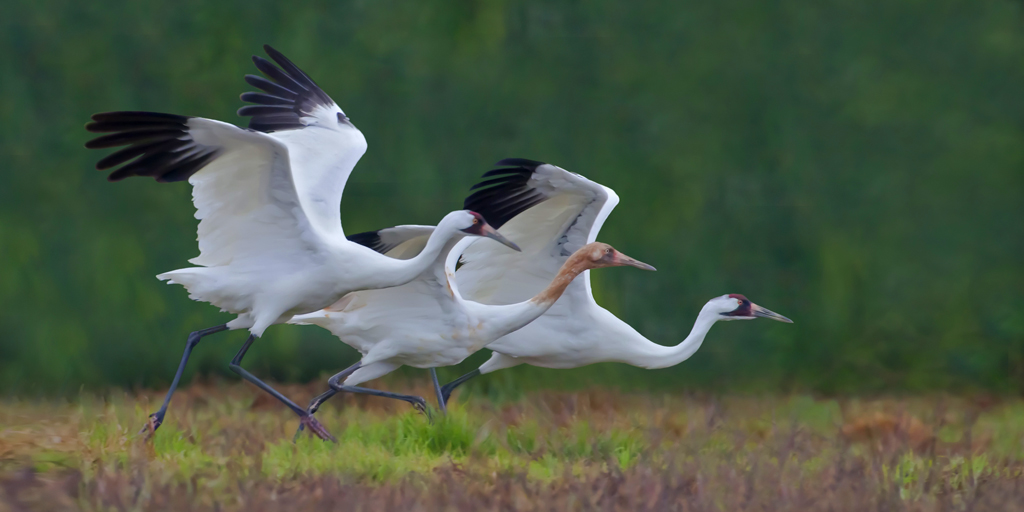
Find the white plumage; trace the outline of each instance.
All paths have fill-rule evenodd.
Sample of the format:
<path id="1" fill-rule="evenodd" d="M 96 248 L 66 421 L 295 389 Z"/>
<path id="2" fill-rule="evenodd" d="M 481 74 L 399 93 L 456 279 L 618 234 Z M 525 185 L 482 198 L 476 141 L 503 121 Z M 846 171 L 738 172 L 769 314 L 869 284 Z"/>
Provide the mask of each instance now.
<path id="1" fill-rule="evenodd" d="M 462 264 L 455 277 L 466 298 L 488 304 L 501 304 L 518 301 L 544 287 L 570 255 L 584 245 L 595 241 L 600 228 L 619 201 L 617 194 L 609 188 L 553 165 L 521 159 L 506 159 L 497 164 L 517 166 L 488 172 L 485 176 L 503 175 L 480 184 L 480 192 L 469 197 L 465 204 L 484 209 L 480 213 L 504 234 L 512 235 L 521 239 L 522 257 L 501 254 L 466 238 L 454 251 L 462 254 Z M 594 304 L 588 270 L 567 289 L 565 297 L 556 303 L 556 307 L 588 301 Z M 506 204 L 516 205 L 525 202 L 521 207 L 509 208 Z"/>
<path id="2" fill-rule="evenodd" d="M 517 159 L 504 161 L 519 166 L 511 176 L 529 174 L 524 184 L 513 188 L 506 182 L 496 182 L 493 187 L 504 191 L 489 196 L 489 201 L 502 195 L 513 199 L 539 194 L 544 200 L 506 221 L 510 212 L 498 215 L 499 231 L 517 240 L 524 251 L 512 255 L 494 253 L 488 246 L 464 239 L 452 252 L 464 249 L 462 266 L 454 277 L 466 298 L 488 304 L 505 304 L 530 295 L 576 247 L 595 240 L 603 224 L 618 202 L 618 196 L 609 188 L 550 164 Z M 471 377 L 522 364 L 551 368 L 573 368 L 600 362 L 621 362 L 645 368 L 664 368 L 680 363 L 696 352 L 712 324 L 720 320 L 749 319 L 758 316 L 789 322 L 786 318 L 754 304 L 741 295 L 727 295 L 710 300 L 702 310 L 690 335 L 678 345 L 669 347 L 653 343 L 616 316 L 596 303 L 593 297 L 588 273 L 570 285 L 563 296 L 540 318 L 488 345 L 493 356 L 478 369 L 446 386 L 443 391 L 446 400 L 453 388 Z M 490 219 L 492 215 L 488 208 L 481 208 L 481 214 Z M 470 198 L 466 206 L 482 204 Z M 501 258 L 500 266 L 488 262 Z"/>
<path id="3" fill-rule="evenodd" d="M 475 234 L 486 226 L 481 219 L 465 211 L 451 212 L 425 242 L 418 256 L 403 260 L 386 257 L 345 238 L 340 219 L 340 203 L 345 183 L 366 148 L 365 138 L 337 105 L 312 80 L 280 53 L 265 47 L 281 69 L 256 56 L 253 62 L 273 81 L 251 75 L 246 80 L 266 92 L 244 94 L 241 98 L 260 104 L 243 107 L 238 113 L 252 117 L 249 130 L 211 119 L 142 112 L 114 112 L 95 115 L 90 131 L 114 133 L 92 140 L 87 147 L 129 146 L 103 160 L 96 166 L 104 170 L 138 157 L 110 174 L 112 181 L 135 175 L 152 176 L 163 182 L 187 179 L 192 186 L 198 226 L 199 255 L 189 261 L 198 266 L 175 270 L 157 276 L 185 287 L 193 299 L 208 302 L 239 316 L 227 325 L 230 329 L 246 328 L 259 337 L 269 325 L 325 307 L 350 291 L 400 285 L 414 278 L 436 258 L 448 239 L 463 230 Z"/>
<path id="4" fill-rule="evenodd" d="M 522 159 L 506 159 L 497 165 L 512 166 L 492 170 L 483 176 L 492 178 L 477 185 L 479 191 L 467 198 L 464 206 L 480 212 L 505 235 L 516 240 L 522 249 L 520 253 L 494 251 L 488 244 L 469 239 L 460 240 L 450 253 L 462 256 L 462 263 L 453 280 L 466 299 L 490 305 L 511 304 L 532 296 L 546 285 L 569 256 L 585 244 L 593 242 L 619 199 L 611 189 L 553 165 Z M 727 295 L 710 300 L 702 310 L 690 336 L 672 348 L 651 342 L 626 323 L 596 303 L 593 298 L 588 271 L 569 285 L 564 294 L 539 318 L 487 345 L 493 356 L 478 369 L 445 386 L 441 392 L 445 400 L 454 388 L 474 376 L 525 363 L 548 368 L 573 368 L 599 362 L 622 362 L 646 368 L 661 368 L 678 364 L 692 355 L 699 347 L 711 325 L 720 320 L 749 319 L 758 316 L 789 322 L 785 318 L 752 303 L 741 295 Z"/>
<path id="5" fill-rule="evenodd" d="M 198 226 L 199 255 L 190 261 L 197 266 L 165 272 L 157 277 L 185 287 L 192 299 L 208 302 L 238 316 L 225 326 L 229 329 L 248 328 L 253 336 L 260 337 L 268 326 L 328 306 L 350 291 L 401 285 L 413 279 L 432 263 L 450 238 L 464 233 L 502 239 L 480 216 L 466 210 L 447 214 L 424 242 L 417 256 L 402 260 L 385 256 L 345 238 L 340 219 L 340 203 L 345 183 L 366 148 L 365 138 L 338 106 L 308 76 L 275 49 L 264 47 L 280 68 L 257 56 L 253 62 L 268 78 L 248 75 L 245 80 L 263 91 L 242 94 L 242 99 L 256 104 L 243 107 L 238 114 L 251 117 L 248 130 L 210 119 L 149 112 L 115 112 L 96 114 L 86 129 L 106 134 L 86 143 L 89 148 L 128 146 L 100 160 L 97 169 L 117 168 L 108 176 L 112 182 L 131 176 L 151 176 L 160 181 L 190 181 Z M 193 333 L 167 399 L 175 388 L 192 347 L 203 335 L 223 329 L 219 327 Z M 252 341 L 248 341 L 230 367 L 277 397 L 278 393 L 237 367 Z M 301 415 L 305 412 L 280 395 L 280 399 Z M 164 416 L 161 408 L 156 426 Z"/>
<path id="6" fill-rule="evenodd" d="M 402 399 L 423 407 L 422 399 L 415 396 L 392 394 L 352 387 L 387 374 L 403 364 L 426 369 L 457 364 L 492 341 L 523 326 L 544 313 L 578 274 L 591 268 L 627 265 L 650 268 L 646 265 L 619 253 L 607 245 L 595 243 L 583 247 L 567 260 L 538 293 L 517 303 L 500 305 L 485 305 L 464 299 L 452 280 L 459 257 L 456 251 L 442 252 L 431 266 L 412 281 L 402 286 L 350 293 L 328 309 L 294 317 L 289 323 L 317 325 L 326 328 L 364 355 L 356 366 L 332 378 L 332 388 L 345 391 L 366 392 Z M 394 256 L 406 256 L 408 251 L 420 245 L 433 228 L 422 226 L 400 226 L 376 232 L 376 239 L 366 237 L 367 241 Z M 334 392 L 329 392 L 311 404 L 309 412 L 313 412 Z M 457 244 L 451 240 L 445 250 Z"/>
<path id="7" fill-rule="evenodd" d="M 366 274 L 366 263 L 378 259 L 365 254 L 358 245 L 344 240 L 337 212 L 324 207 L 324 194 L 310 195 L 311 186 L 300 188 L 299 183 L 315 179 L 303 173 L 323 173 L 323 168 L 330 167 L 342 182 L 366 148 L 365 140 L 357 129 L 334 121 L 336 125 L 270 134 L 244 130 L 228 124 L 198 117 L 186 120 L 187 134 L 199 148 L 215 150 L 216 157 L 190 177 L 198 225 L 199 255 L 189 261 L 198 266 L 163 273 L 157 277 L 184 286 L 194 300 L 209 302 L 240 317 L 228 325 L 232 328 L 248 328 L 259 337 L 268 326 L 293 313 L 309 311 L 335 300 L 336 296 L 371 284 L 377 278 Z M 310 132 L 318 142 L 334 148 L 338 161 L 333 165 L 304 158 L 302 138 L 280 136 Z M 335 195 L 335 211 L 340 203 L 340 187 Z"/>

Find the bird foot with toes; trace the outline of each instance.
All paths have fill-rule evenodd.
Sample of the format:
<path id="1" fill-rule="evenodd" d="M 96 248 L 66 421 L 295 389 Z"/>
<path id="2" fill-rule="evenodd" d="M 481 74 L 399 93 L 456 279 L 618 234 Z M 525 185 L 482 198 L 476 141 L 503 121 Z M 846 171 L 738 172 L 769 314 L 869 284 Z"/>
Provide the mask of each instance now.
<path id="1" fill-rule="evenodd" d="M 139 435 L 143 435 L 143 440 L 148 440 L 154 436 L 156 431 L 162 423 L 162 417 L 155 413 L 150 415 L 148 421 L 138 433 Z"/>
<path id="2" fill-rule="evenodd" d="M 432 414 L 431 414 L 426 402 L 424 399 L 417 397 L 420 400 L 413 400 L 409 402 L 414 408 L 417 411 L 425 416 L 428 420 L 432 421 L 433 419 Z"/>
<path id="3" fill-rule="evenodd" d="M 326 441 L 337 442 L 336 438 L 328 432 L 324 426 L 312 415 L 308 415 L 300 417 L 300 423 L 299 432 L 296 433 L 296 437 L 304 428 L 308 428 L 310 433 L 321 439 Z"/>

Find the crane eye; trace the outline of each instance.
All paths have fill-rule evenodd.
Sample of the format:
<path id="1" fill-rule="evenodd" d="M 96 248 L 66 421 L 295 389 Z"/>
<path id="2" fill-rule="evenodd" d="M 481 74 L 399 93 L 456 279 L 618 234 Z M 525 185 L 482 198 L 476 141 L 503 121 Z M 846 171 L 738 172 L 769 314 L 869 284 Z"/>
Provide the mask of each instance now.
<path id="1" fill-rule="evenodd" d="M 611 248 L 607 248 L 605 252 L 607 254 L 611 254 L 613 253 L 613 249 Z"/>
<path id="2" fill-rule="evenodd" d="M 473 224 L 479 224 L 479 219 L 478 219 L 474 217 L 473 220 Z"/>

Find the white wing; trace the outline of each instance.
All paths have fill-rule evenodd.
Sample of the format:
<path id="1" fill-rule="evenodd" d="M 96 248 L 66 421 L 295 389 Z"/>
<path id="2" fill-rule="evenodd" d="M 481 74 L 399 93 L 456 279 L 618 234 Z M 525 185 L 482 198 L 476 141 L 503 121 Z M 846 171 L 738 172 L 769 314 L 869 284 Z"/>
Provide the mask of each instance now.
<path id="1" fill-rule="evenodd" d="M 322 233 L 329 236 L 339 236 L 343 234 L 340 216 L 340 202 L 346 182 L 358 160 L 366 151 L 366 141 L 364 137 L 332 99 L 307 75 L 282 54 L 266 44 L 263 49 L 281 68 L 260 57 L 252 56 L 255 65 L 267 78 L 250 75 L 245 76 L 246 81 L 264 92 L 248 92 L 241 95 L 241 99 L 256 104 L 243 107 L 237 113 L 242 116 L 251 116 L 249 128 L 269 133 L 288 146 L 295 185 L 299 197 L 312 225 Z"/>
<path id="2" fill-rule="evenodd" d="M 293 182 L 287 146 L 267 135 L 210 119 L 144 112 L 112 112 L 95 115 L 87 128 L 94 132 L 114 132 L 90 141 L 86 147 L 99 148 L 129 145 L 99 161 L 96 168 L 107 169 L 132 160 L 111 173 L 108 179 L 115 181 L 131 176 L 153 176 L 159 181 L 179 181 L 187 179 L 193 185 L 193 201 L 197 211 L 200 255 L 190 260 L 194 264 L 209 267 L 230 265 L 243 268 L 256 261 L 260 266 L 275 263 L 299 266 L 320 248 L 322 241 L 311 229 Z"/>
<path id="3" fill-rule="evenodd" d="M 521 159 L 506 159 L 497 164 L 515 167 L 491 170 L 483 176 L 499 176 L 474 186 L 481 189 L 466 199 L 465 208 L 479 212 L 504 235 L 522 248 L 522 252 L 500 250 L 498 245 L 477 239 L 465 239 L 454 248 L 448 260 L 447 271 L 452 272 L 460 252 L 463 264 L 455 274 L 455 283 L 463 298 L 487 304 L 511 304 L 529 299 L 549 284 L 569 255 L 588 243 L 595 241 L 601 227 L 618 201 L 618 196 L 609 188 L 553 165 Z M 570 285 L 560 303 L 570 300 L 593 300 L 588 271 Z"/>
<path id="4" fill-rule="evenodd" d="M 401 225 L 374 231 L 370 231 L 347 236 L 348 240 L 372 249 L 377 252 L 398 259 L 409 259 L 417 255 L 423 249 L 434 230 L 434 226 L 414 225 Z"/>

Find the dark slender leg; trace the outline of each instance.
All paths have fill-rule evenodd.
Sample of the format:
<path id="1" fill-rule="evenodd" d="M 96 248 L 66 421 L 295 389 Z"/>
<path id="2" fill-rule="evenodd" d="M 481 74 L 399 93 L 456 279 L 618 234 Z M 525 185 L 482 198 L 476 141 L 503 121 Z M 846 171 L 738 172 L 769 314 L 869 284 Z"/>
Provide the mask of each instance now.
<path id="1" fill-rule="evenodd" d="M 328 382 L 331 389 L 324 393 L 314 398 L 306 412 L 315 413 L 322 404 L 340 391 L 344 391 L 396 399 L 411 403 L 418 411 L 426 413 L 426 401 L 421 397 L 413 395 L 407 395 L 353 386 L 345 386 L 341 384 L 342 380 L 361 367 L 361 362 L 356 364 L 331 377 Z"/>
<path id="2" fill-rule="evenodd" d="M 188 337 L 185 349 L 177 370 L 161 408 L 156 412 L 150 415 L 148 423 L 139 431 L 139 435 L 145 433 L 147 438 L 153 435 L 163 422 L 168 407 L 172 396 L 175 392 L 190 356 L 192 350 L 204 336 L 226 330 L 228 325 L 224 324 L 201 330 L 192 332 Z"/>
<path id="3" fill-rule="evenodd" d="M 308 425 L 313 433 L 322 439 L 335 441 L 334 437 L 310 414 L 282 394 L 253 375 L 240 366 L 242 360 L 255 339 L 255 335 L 250 335 L 242 347 L 229 364 L 229 368 L 234 372 L 238 374 L 244 379 L 270 394 L 294 411 L 300 418 L 301 424 Z"/>
<path id="4" fill-rule="evenodd" d="M 445 404 L 448 401 L 453 390 L 460 385 L 469 380 L 480 375 L 479 368 L 464 375 L 445 385 L 441 389 L 441 396 Z"/>
<path id="5" fill-rule="evenodd" d="M 389 398 L 405 401 L 413 405 L 419 411 L 430 416 L 427 412 L 425 400 L 421 397 L 413 395 L 407 395 L 353 386 L 346 386 L 341 384 L 342 373 L 332 377 L 328 382 L 333 391 L 341 391 L 364 394 Z"/>
<path id="6" fill-rule="evenodd" d="M 422 397 L 413 395 L 407 395 L 378 390 L 353 386 L 338 385 L 332 388 L 338 391 L 343 391 L 353 393 L 367 394 L 369 395 L 395 399 L 405 401 L 413 405 L 415 409 L 429 417 L 426 401 Z"/>
<path id="7" fill-rule="evenodd" d="M 339 392 L 331 387 L 324 393 L 316 397 L 311 401 L 307 411 L 312 414 L 316 413 L 321 405 L 336 394 Z M 348 376 L 361 367 L 361 362 L 358 362 L 353 365 L 338 373 L 331 377 L 328 382 L 330 386 L 331 382 L 337 383 Z"/>
<path id="8" fill-rule="evenodd" d="M 443 395 L 441 387 L 438 380 L 435 368 L 431 368 L 430 371 L 431 376 L 436 396 L 439 408 L 442 414 L 446 416 L 447 413 L 446 408 L 446 400 Z"/>
<path id="9" fill-rule="evenodd" d="M 330 387 L 326 392 L 315 397 L 310 403 L 306 411 L 310 415 L 315 414 L 323 403 L 339 392 Z M 341 379 L 346 377 L 361 367 L 361 363 L 358 362 L 348 368 L 331 377 L 329 381 L 333 381 L 337 382 Z M 305 424 L 300 423 L 293 440 L 296 440 L 305 427 Z"/>
<path id="10" fill-rule="evenodd" d="M 411 404 L 420 412 L 430 417 L 426 407 L 426 401 L 421 397 L 413 395 L 407 395 L 353 386 L 345 386 L 341 384 L 342 380 L 361 367 L 361 362 L 356 364 L 331 377 L 328 382 L 330 389 L 314 398 L 310 403 L 309 407 L 306 412 L 312 417 L 321 405 L 340 391 L 370 395 L 396 399 L 405 401 Z M 301 423 L 295 437 L 297 438 L 300 432 L 305 428 Z"/>

